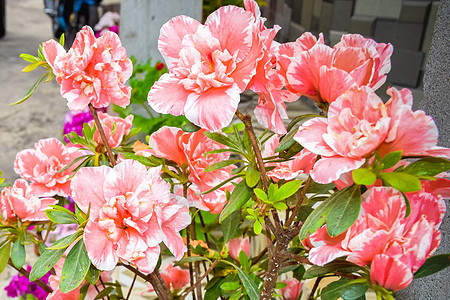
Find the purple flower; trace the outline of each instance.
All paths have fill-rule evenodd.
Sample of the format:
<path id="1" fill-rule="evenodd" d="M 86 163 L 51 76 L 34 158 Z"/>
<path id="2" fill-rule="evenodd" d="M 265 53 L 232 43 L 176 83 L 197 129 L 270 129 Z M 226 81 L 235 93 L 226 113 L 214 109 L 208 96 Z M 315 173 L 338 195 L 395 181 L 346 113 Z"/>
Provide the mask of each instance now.
<path id="1" fill-rule="evenodd" d="M 79 136 L 82 136 L 82 131 L 84 122 L 85 123 L 87 123 L 93 119 L 93 118 L 88 108 L 83 109 L 85 110 L 79 111 L 70 111 L 64 115 L 64 125 L 63 134 L 65 135 L 70 133 L 73 132 L 77 133 Z M 67 137 L 64 137 L 65 142 L 68 143 L 69 141 Z M 105 107 L 104 109 L 99 109 L 99 111 L 106 112 L 106 111 Z"/>
<path id="2" fill-rule="evenodd" d="M 7 296 L 13 298 L 21 296 L 26 298 L 26 294 L 31 294 L 38 299 L 41 300 L 45 300 L 48 294 L 40 287 L 34 282 L 30 282 L 27 277 L 16 274 L 12 279 L 9 285 L 5 287 L 6 293 L 7 291 Z M 40 279 L 45 283 L 48 284 L 50 275 L 50 272 L 49 272 Z M 27 271 L 30 272 L 31 270 L 31 266 L 27 266 Z"/>

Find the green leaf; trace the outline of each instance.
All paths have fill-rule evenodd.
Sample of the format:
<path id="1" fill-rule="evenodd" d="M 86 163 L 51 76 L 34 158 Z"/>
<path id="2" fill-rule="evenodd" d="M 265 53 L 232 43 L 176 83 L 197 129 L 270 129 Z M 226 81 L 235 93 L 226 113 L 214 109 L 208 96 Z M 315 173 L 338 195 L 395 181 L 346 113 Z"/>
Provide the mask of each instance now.
<path id="1" fill-rule="evenodd" d="M 4 244 L 0 250 L 0 273 L 3 271 L 8 263 L 10 256 L 11 244 L 9 241 Z"/>
<path id="2" fill-rule="evenodd" d="M 190 122 L 188 123 L 187 123 L 182 126 L 182 130 L 185 132 L 196 132 L 201 129 L 200 127 L 191 122 Z"/>
<path id="3" fill-rule="evenodd" d="M 174 263 L 174 266 L 179 266 L 190 263 L 198 261 L 207 261 L 211 262 L 210 260 L 205 257 L 199 256 L 191 256 L 182 259 Z"/>
<path id="4" fill-rule="evenodd" d="M 407 166 L 403 171 L 404 172 L 412 175 L 423 176 L 434 176 L 441 173 L 450 170 L 450 161 L 446 159 L 442 158 L 430 157 L 426 157 L 415 162 Z"/>
<path id="5" fill-rule="evenodd" d="M 65 212 L 57 210 L 47 209 L 45 212 L 46 216 L 53 222 L 59 224 L 77 224 L 78 222 L 77 218 Z"/>
<path id="6" fill-rule="evenodd" d="M 91 284 L 91 285 L 95 285 L 97 282 L 100 276 L 100 270 L 98 270 L 91 262 L 91 264 L 85 278 L 87 282 Z"/>
<path id="7" fill-rule="evenodd" d="M 369 287 L 369 285 L 366 281 L 365 283 L 359 283 L 351 284 L 342 288 L 341 291 L 341 296 L 343 300 L 356 300 L 364 296 L 367 291 Z"/>
<path id="8" fill-rule="evenodd" d="M 9 104 L 10 105 L 16 105 L 22 103 L 27 100 L 27 99 L 31 97 L 31 96 L 34 92 L 38 86 L 46 76 L 48 74 L 45 74 L 41 76 L 41 78 L 36 81 L 24 97 L 13 103 Z"/>
<path id="9" fill-rule="evenodd" d="M 63 34 L 65 33 L 61 34 L 59 42 L 60 45 L 64 47 L 65 41 L 65 34 Z"/>
<path id="10" fill-rule="evenodd" d="M 229 160 L 218 162 L 208 166 L 209 167 L 205 168 L 203 172 L 208 172 L 217 170 L 233 164 L 239 163 L 244 161 L 240 159 L 236 159 L 234 160 Z"/>
<path id="11" fill-rule="evenodd" d="M 63 249 L 52 250 L 46 249 L 42 254 L 37 260 L 35 264 L 34 264 L 30 273 L 30 281 L 33 281 L 40 278 L 46 274 L 58 261 L 64 253 L 66 249 L 67 248 L 61 248 Z"/>
<path id="12" fill-rule="evenodd" d="M 32 63 L 38 62 L 39 60 L 39 59 L 32 55 L 24 53 L 20 54 L 19 57 L 20 57 L 26 61 Z"/>
<path id="13" fill-rule="evenodd" d="M 284 136 L 281 140 L 279 144 L 274 151 L 275 153 L 286 150 L 287 149 L 295 142 L 294 137 L 297 133 L 298 132 L 298 128 L 292 130 Z"/>
<path id="14" fill-rule="evenodd" d="M 250 164 L 247 169 L 246 176 L 246 182 L 249 187 L 253 187 L 256 186 L 260 179 L 260 172 L 258 171 Z"/>
<path id="15" fill-rule="evenodd" d="M 103 289 L 94 299 L 94 300 L 99 299 L 101 299 L 105 297 L 111 293 L 113 290 L 114 292 L 114 287 L 107 287 Z"/>
<path id="16" fill-rule="evenodd" d="M 240 286 L 239 282 L 234 281 L 232 282 L 225 282 L 220 285 L 221 289 L 225 291 L 232 291 L 236 290 L 240 288 Z"/>
<path id="17" fill-rule="evenodd" d="M 417 191 L 421 189 L 421 185 L 420 180 L 416 176 L 405 173 L 393 172 L 391 173 L 382 173 L 379 175 L 383 181 L 398 190 L 402 192 L 412 192 Z"/>
<path id="18" fill-rule="evenodd" d="M 222 229 L 224 241 L 224 243 L 228 243 L 233 237 L 236 233 L 239 227 L 240 223 L 241 211 L 237 210 L 233 212 L 226 218 L 224 220 L 222 223 Z"/>
<path id="19" fill-rule="evenodd" d="M 397 151 L 389 153 L 383 157 L 380 163 L 383 164 L 383 169 L 381 170 L 387 169 L 393 167 L 401 160 L 402 156 L 402 150 L 398 151 Z"/>
<path id="20" fill-rule="evenodd" d="M 161 165 L 162 161 L 162 160 L 153 159 L 152 160 L 153 156 L 150 158 L 139 155 L 133 154 L 135 153 L 126 152 L 122 152 L 122 156 L 123 155 L 125 159 L 132 159 L 137 161 L 143 164 L 148 167 L 155 167 Z"/>
<path id="21" fill-rule="evenodd" d="M 361 193 L 359 185 L 353 185 L 347 190 L 338 197 L 334 198 L 334 203 L 329 214 L 327 218 L 327 231 L 332 237 L 340 234 L 346 230 L 355 222 L 358 217 L 360 211 L 361 205 Z"/>
<path id="22" fill-rule="evenodd" d="M 251 265 L 250 266 L 248 258 L 246 254 L 242 249 L 239 253 L 238 258 L 239 263 L 240 263 L 243 270 L 248 271 Z"/>
<path id="23" fill-rule="evenodd" d="M 291 196 L 299 190 L 302 183 L 302 181 L 298 180 L 293 180 L 282 185 L 275 194 L 275 199 L 270 199 L 275 202 L 276 202 L 287 198 Z"/>
<path id="24" fill-rule="evenodd" d="M 18 241 L 20 240 L 16 240 L 12 247 L 11 252 L 11 259 L 14 266 L 20 269 L 24 264 L 25 263 L 26 255 L 25 247 Z"/>
<path id="25" fill-rule="evenodd" d="M 261 233 L 262 231 L 262 227 L 261 223 L 257 220 L 255 220 L 253 227 L 254 233 L 257 235 Z"/>
<path id="26" fill-rule="evenodd" d="M 376 174 L 373 173 L 371 169 L 367 168 L 361 168 L 352 171 L 352 175 L 353 179 L 356 184 L 365 185 L 371 185 L 375 183 L 376 179 L 377 179 Z"/>
<path id="27" fill-rule="evenodd" d="M 254 281 L 250 278 L 250 276 L 237 266 L 229 261 L 223 260 L 222 262 L 226 263 L 234 267 L 236 270 L 238 274 L 239 278 L 243 284 L 247 292 L 248 297 L 249 296 L 250 300 L 258 300 L 259 298 L 259 291 L 257 286 Z"/>
<path id="28" fill-rule="evenodd" d="M 316 117 L 325 118 L 325 116 L 314 114 L 307 114 L 303 115 L 300 115 L 293 119 L 287 127 L 287 131 L 291 131 L 291 130 L 295 124 L 296 124 L 300 121 L 306 118 L 314 118 Z"/>
<path id="29" fill-rule="evenodd" d="M 281 211 L 283 211 L 287 209 L 288 207 L 285 203 L 281 202 L 276 202 L 278 203 L 273 204 L 273 206 L 276 210 Z"/>
<path id="30" fill-rule="evenodd" d="M 420 278 L 428 276 L 444 269 L 450 266 L 450 254 L 439 254 L 441 255 L 436 255 L 429 258 L 426 261 L 414 275 L 414 278 Z"/>
<path id="31" fill-rule="evenodd" d="M 268 197 L 266 193 L 261 189 L 257 188 L 256 189 L 255 187 L 254 192 L 258 198 L 262 200 L 264 202 L 268 203 Z"/>
<path id="32" fill-rule="evenodd" d="M 219 219 L 219 223 L 222 223 L 225 218 L 227 217 L 234 211 L 241 208 L 250 198 L 252 194 L 252 189 L 247 186 L 244 180 L 242 180 L 234 189 L 232 193 L 231 194 L 230 199 L 226 204 L 221 213 Z"/>
<path id="33" fill-rule="evenodd" d="M 82 235 L 82 231 L 78 231 L 73 234 L 62 238 L 56 241 L 56 242 L 51 246 L 47 248 L 53 250 L 60 249 L 64 249 L 71 245 L 78 237 Z"/>
<path id="34" fill-rule="evenodd" d="M 91 263 L 88 256 L 83 240 L 79 240 L 70 251 L 67 256 L 64 263 L 60 283 L 60 289 L 64 294 L 75 289 L 80 285 L 89 269 Z"/>
<path id="35" fill-rule="evenodd" d="M 307 269 L 303 276 L 303 279 L 311 279 L 317 277 L 323 276 L 330 273 L 337 271 L 344 268 L 352 267 L 355 265 L 351 263 L 346 261 L 334 261 L 322 266 L 314 265 Z"/>
<path id="36" fill-rule="evenodd" d="M 38 67 L 42 65 L 48 63 L 45 61 L 37 61 L 37 62 L 30 64 L 25 67 L 20 71 L 25 73 L 30 72 L 34 70 Z"/>
<path id="37" fill-rule="evenodd" d="M 335 201 L 344 197 L 352 193 L 354 186 L 350 186 L 336 192 L 322 202 L 308 217 L 305 221 L 303 225 L 299 234 L 301 240 L 304 240 L 308 235 L 313 233 L 320 227 L 324 224 L 333 206 Z"/>
<path id="38" fill-rule="evenodd" d="M 350 280 L 348 279 L 340 279 L 342 280 L 335 281 L 330 283 L 330 284 L 323 288 L 320 295 L 322 300 L 336 300 L 341 297 L 341 293 L 340 292 L 343 287 L 349 284 Z"/>
<path id="39" fill-rule="evenodd" d="M 209 138 L 219 143 L 235 149 L 239 149 L 239 146 L 230 138 L 224 135 L 219 133 L 215 133 L 206 131 L 206 132 L 203 133 Z"/>

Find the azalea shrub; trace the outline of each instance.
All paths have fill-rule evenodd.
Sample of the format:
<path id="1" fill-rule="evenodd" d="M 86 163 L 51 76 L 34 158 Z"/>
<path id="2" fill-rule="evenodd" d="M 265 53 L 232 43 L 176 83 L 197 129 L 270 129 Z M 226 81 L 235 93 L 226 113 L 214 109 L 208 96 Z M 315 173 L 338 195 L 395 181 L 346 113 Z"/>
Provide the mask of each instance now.
<path id="1" fill-rule="evenodd" d="M 46 72 L 19 103 L 28 99 L 39 84 L 56 78 L 71 110 L 79 111 L 81 123 L 75 120 L 78 113 L 71 113 L 67 132 L 64 143 L 52 137 L 35 142 L 34 148 L 19 151 L 13 167 L 21 178 L 1 191 L 0 202 L 2 239 L 0 245 L 0 271 L 9 265 L 23 274 L 16 281 L 32 282 L 49 299 L 129 299 L 137 276 L 149 283 L 144 292 L 165 299 L 236 299 L 363 299 L 370 289 L 380 299 L 394 299 L 396 291 L 406 288 L 414 279 L 430 275 L 449 266 L 449 254 L 433 255 L 441 240 L 440 226 L 446 210 L 444 198 L 450 196 L 446 173 L 450 168 L 450 149 L 437 146 L 438 132 L 433 119 L 424 112 L 412 110 L 412 93 L 407 89 L 387 88 L 389 99 L 385 104 L 376 93 L 388 76 L 393 46 L 352 34 L 345 35 L 333 48 L 325 44 L 323 37 L 305 33 L 294 42 L 279 44 L 273 40 L 280 27 L 267 28 L 256 1 L 244 0 L 245 7 L 224 6 L 211 13 L 203 24 L 187 16 L 174 17 L 162 27 L 158 45 L 166 64 L 154 66 L 152 81 L 145 75 L 139 79 L 139 86 L 148 79 L 148 92 L 134 91 L 126 83 L 135 71 L 117 35 L 109 30 L 97 38 L 91 28 L 85 27 L 78 33 L 72 47 L 67 52 L 62 44 L 52 40 L 42 43 L 37 57 L 27 54 L 20 56 L 30 63 L 24 72 L 43 67 Z M 179 127 L 165 125 L 151 133 L 134 121 L 138 117 L 127 108 L 133 94 L 140 97 L 135 103 L 150 107 L 157 113 L 183 116 Z M 321 113 L 304 115 L 288 120 L 285 102 L 302 101 L 301 95 L 314 100 Z M 255 133 L 253 117 L 239 112 L 240 93 L 250 89 L 260 96 L 254 111 L 255 119 L 267 130 Z M 128 269 L 135 277 L 131 286 L 124 286 L 111 273 L 118 268 Z M 25 269 L 26 251 L 34 248 L 40 255 L 30 270 Z M 111 113 L 111 105 L 121 108 L 119 117 Z M 137 135 L 142 128 L 147 136 L 139 140 Z"/>

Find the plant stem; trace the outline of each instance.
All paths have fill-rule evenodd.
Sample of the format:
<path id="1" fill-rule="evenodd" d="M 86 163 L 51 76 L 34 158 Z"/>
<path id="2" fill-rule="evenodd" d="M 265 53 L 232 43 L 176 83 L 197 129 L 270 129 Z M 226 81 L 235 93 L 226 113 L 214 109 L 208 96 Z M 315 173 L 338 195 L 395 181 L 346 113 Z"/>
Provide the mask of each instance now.
<path id="1" fill-rule="evenodd" d="M 319 284 L 323 277 L 318 277 L 315 282 L 311 292 L 309 296 L 308 300 L 312 300 L 314 299 L 314 295 L 319 285 Z"/>
<path id="2" fill-rule="evenodd" d="M 107 139 L 101 123 L 98 117 L 97 111 L 95 109 L 92 105 L 93 104 L 89 103 L 89 108 L 92 116 L 93 116 L 97 129 L 99 132 L 104 146 L 112 167 L 116 166 L 116 161 L 114 155 L 110 146 Z"/>
<path id="3" fill-rule="evenodd" d="M 189 233 L 190 227 L 189 227 L 187 228 L 186 229 L 186 236 L 187 252 L 187 256 L 190 257 L 191 257 L 190 243 L 190 231 Z M 189 265 L 190 283 L 191 286 L 194 286 L 194 282 L 193 267 L 191 262 L 189 262 L 188 265 Z M 187 195 L 187 188 L 188 188 L 187 184 L 183 184 L 183 195 L 186 199 Z M 196 297 L 194 289 L 192 291 L 192 296 L 193 300 L 196 300 Z"/>
<path id="4" fill-rule="evenodd" d="M 196 213 L 192 214 L 194 215 L 193 222 L 189 225 L 191 232 L 192 238 L 195 240 L 197 240 L 196 232 L 195 219 L 195 215 Z M 200 263 L 201 262 L 198 261 L 194 262 L 195 275 L 196 281 L 199 281 L 200 279 Z M 202 300 L 202 292 L 201 285 L 196 285 L 197 298 L 198 300 Z"/>
<path id="5" fill-rule="evenodd" d="M 190 286 L 190 287 L 184 294 L 181 298 L 181 300 L 184 300 L 187 295 L 191 292 L 193 292 L 198 285 L 200 285 L 201 281 L 212 271 L 219 261 L 219 259 L 216 259 L 210 266 L 202 276 L 195 284 Z"/>
<path id="6" fill-rule="evenodd" d="M 151 273 L 147 275 L 143 273 L 129 265 L 123 264 L 121 265 L 123 266 L 132 272 L 146 281 L 150 282 L 155 290 L 155 291 L 157 295 L 160 300 L 170 300 L 170 293 L 163 279 L 160 274 L 158 269 L 156 269 Z"/>
<path id="7" fill-rule="evenodd" d="M 300 194 L 295 207 L 290 217 L 286 223 L 285 226 L 288 227 L 291 225 L 297 215 L 299 209 L 303 201 L 309 187 L 312 181 L 312 178 L 309 176 L 305 183 L 305 184 L 301 193 L 302 194 Z"/>
<path id="8" fill-rule="evenodd" d="M 34 281 L 37 285 L 43 289 L 46 293 L 51 294 L 53 291 L 49 286 L 40 279 L 38 279 Z M 30 273 L 26 270 L 22 268 L 18 268 L 12 263 L 11 259 L 9 259 L 8 264 L 18 271 L 21 274 L 27 278 L 29 278 Z"/>
<path id="9" fill-rule="evenodd" d="M 251 141 L 253 150 L 254 150 L 258 166 L 258 168 L 261 174 L 261 178 L 263 182 L 264 187 L 267 193 L 269 187 L 269 183 L 264 164 L 259 146 L 255 135 L 254 132 L 251 121 L 251 117 L 248 114 L 244 115 L 238 110 L 236 110 L 235 114 L 244 124 L 247 131 L 249 135 L 250 141 Z"/>
<path id="10" fill-rule="evenodd" d="M 135 274 L 133 278 L 133 280 L 128 291 L 127 295 L 126 300 L 128 300 L 130 296 L 136 280 L 137 276 L 137 274 Z"/>

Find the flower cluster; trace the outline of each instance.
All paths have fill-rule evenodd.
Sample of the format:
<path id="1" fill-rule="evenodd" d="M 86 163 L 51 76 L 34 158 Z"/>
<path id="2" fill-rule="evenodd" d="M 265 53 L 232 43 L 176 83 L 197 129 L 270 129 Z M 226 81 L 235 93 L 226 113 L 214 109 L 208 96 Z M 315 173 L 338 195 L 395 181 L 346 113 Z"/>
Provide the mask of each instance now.
<path id="1" fill-rule="evenodd" d="M 61 87 L 61 95 L 67 99 L 69 109 L 77 111 L 83 110 L 90 104 L 96 108 L 102 108 L 108 106 L 111 102 L 117 105 L 124 107 L 129 104 L 131 88 L 125 85 L 125 83 L 132 73 L 132 66 L 131 61 L 127 58 L 125 49 L 122 46 L 117 34 L 110 31 L 106 32 L 99 38 L 95 38 L 93 31 L 90 27 L 85 26 L 77 35 L 71 49 L 67 53 L 62 46 L 52 39 L 43 44 L 43 53 L 47 62 L 51 67 L 56 78 Z"/>
<path id="2" fill-rule="evenodd" d="M 9 284 L 4 288 L 6 291 L 8 297 L 12 298 L 21 297 L 24 299 L 28 299 L 27 295 L 32 295 L 39 300 L 47 299 L 47 293 L 40 287 L 34 282 L 30 282 L 28 278 L 17 273 L 11 280 Z M 50 272 L 49 272 L 40 279 L 45 283 L 49 283 Z M 30 273 L 32 266 L 27 266 L 26 269 Z"/>

